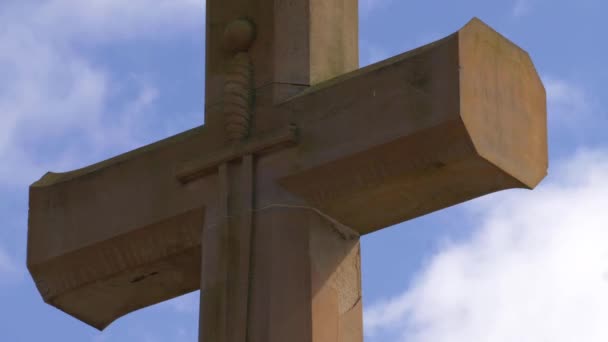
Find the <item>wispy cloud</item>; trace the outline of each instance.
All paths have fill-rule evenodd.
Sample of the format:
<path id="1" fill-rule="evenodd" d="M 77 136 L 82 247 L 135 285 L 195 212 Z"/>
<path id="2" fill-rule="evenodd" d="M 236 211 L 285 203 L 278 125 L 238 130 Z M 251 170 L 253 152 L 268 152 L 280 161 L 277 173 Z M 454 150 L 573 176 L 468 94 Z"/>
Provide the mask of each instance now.
<path id="1" fill-rule="evenodd" d="M 579 120 L 581 116 L 589 115 L 593 102 L 589 95 L 581 85 L 575 82 L 549 76 L 543 77 L 543 79 L 547 94 L 547 100 L 551 117 L 560 120 Z"/>
<path id="2" fill-rule="evenodd" d="M 532 8 L 532 1 L 534 0 L 516 0 L 514 5 L 513 8 L 512 12 L 515 17 L 521 17 L 527 15 L 531 12 Z"/>
<path id="3" fill-rule="evenodd" d="M 397 341 L 420 342 L 424 341 L 447 342 L 482 341 L 505 342 L 510 341 L 535 342 L 539 341 L 568 342 L 575 341 L 600 342 L 608 340 L 608 327 L 604 321 L 608 311 L 608 214 L 604 207 L 608 201 L 608 151 L 584 151 L 552 170 L 554 182 L 531 192 L 523 193 L 518 191 L 490 196 L 470 206 L 481 224 L 470 240 L 449 245 L 434 257 L 428 265 L 420 272 L 414 285 L 401 295 L 383 303 L 372 305 L 365 313 L 366 332 L 371 337 L 380 332 L 391 331 L 401 337 Z"/>
<path id="4" fill-rule="evenodd" d="M 360 47 L 361 55 L 360 61 L 361 67 L 378 62 L 387 58 L 390 57 L 390 52 L 386 49 L 381 48 L 374 44 L 366 40 L 362 40 L 360 43 Z"/>
<path id="5" fill-rule="evenodd" d="M 392 1 L 393 0 L 359 0 L 359 11 L 361 15 L 365 16 L 369 14 L 371 12 L 378 9 L 388 6 Z"/>
<path id="6" fill-rule="evenodd" d="M 3 76 L 0 82 L 0 171 L 0 184 L 19 184 L 31 182 L 32 178 L 49 168 L 61 170 L 75 166 L 70 149 L 82 149 L 84 143 L 97 150 L 115 146 L 119 144 L 130 145 L 134 142 L 130 140 L 133 118 L 148 111 L 158 95 L 156 85 L 111 73 L 109 67 L 97 63 L 82 53 L 81 47 L 134 39 L 156 39 L 191 29 L 203 20 L 204 1 L 186 0 L 157 0 L 152 7 L 147 0 L 120 1 L 116 0 L 51 0 L 46 2 L 32 1 L 7 1 L 0 4 L 0 18 L 4 28 L 0 33 L 0 72 Z M 67 146 L 60 141 L 68 134 L 82 137 L 80 146 Z M 113 120 L 107 120 L 107 113 L 113 113 Z"/>
<path id="7" fill-rule="evenodd" d="M 205 0 L 156 0 L 153 5 L 147 0 L 132 0 L 128 1 L 112 0 L 89 0 L 85 2 L 77 0 L 50 0 L 42 2 L 33 0 L 9 0 L 3 3 L 3 19 L 15 23 L 27 24 L 28 28 L 43 35 L 46 40 L 55 40 L 55 44 L 62 41 L 86 38 L 93 40 L 92 44 L 102 39 L 119 40 L 150 37 L 158 39 L 159 35 L 174 33 L 197 25 L 196 21 L 200 19 L 205 7 Z"/>
<path id="8" fill-rule="evenodd" d="M 597 98 L 594 93 L 582 83 L 571 79 L 546 76 L 543 79 L 547 94 L 547 101 L 549 132 L 553 150 L 566 149 L 571 150 L 574 145 L 583 144 L 595 146 L 603 145 L 604 135 L 603 127 L 608 123 L 608 119 L 603 108 L 601 99 Z"/>
<path id="9" fill-rule="evenodd" d="M 12 280 L 19 276 L 22 272 L 20 266 L 19 268 L 14 258 L 12 257 L 0 246 L 0 285 L 5 282 Z"/>
<path id="10" fill-rule="evenodd" d="M 190 314 L 197 313 L 199 309 L 200 301 L 200 291 L 196 291 L 191 293 L 181 296 L 166 302 L 164 305 L 168 306 L 174 311 L 178 313 L 186 314 Z"/>

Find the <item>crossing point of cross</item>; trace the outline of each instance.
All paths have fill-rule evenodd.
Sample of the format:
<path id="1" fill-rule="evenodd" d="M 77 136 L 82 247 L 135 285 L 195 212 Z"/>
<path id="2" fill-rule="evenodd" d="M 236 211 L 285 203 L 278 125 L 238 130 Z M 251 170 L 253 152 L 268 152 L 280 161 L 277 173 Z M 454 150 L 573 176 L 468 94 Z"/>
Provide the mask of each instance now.
<path id="1" fill-rule="evenodd" d="M 278 342 L 363 341 L 359 236 L 498 190 L 520 187 L 533 188 L 544 178 L 547 168 L 546 110 L 544 88 L 527 53 L 477 19 L 442 40 L 358 70 L 357 0 L 207 0 L 206 125 L 88 167 L 65 173 L 48 173 L 31 186 L 28 243 L 28 267 L 44 300 L 99 330 L 131 311 L 201 289 L 200 341 L 229 342 L 255 341 Z"/>

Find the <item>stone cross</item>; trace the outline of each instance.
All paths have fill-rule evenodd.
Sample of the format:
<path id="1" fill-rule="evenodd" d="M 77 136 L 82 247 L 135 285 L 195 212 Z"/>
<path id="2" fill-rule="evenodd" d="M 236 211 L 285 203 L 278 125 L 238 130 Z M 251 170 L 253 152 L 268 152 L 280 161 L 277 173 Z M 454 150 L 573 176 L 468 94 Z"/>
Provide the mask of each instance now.
<path id="1" fill-rule="evenodd" d="M 477 19 L 444 39 L 358 70 L 358 17 L 356 0 L 208 0 L 207 7 L 205 125 L 99 163 L 69 173 L 48 173 L 30 187 L 28 266 L 44 301 L 100 330 L 129 312 L 201 289 L 200 342 L 346 342 L 363 340 L 359 236 L 498 190 L 535 187 L 547 173 L 546 109 L 544 88 L 527 53 Z"/>

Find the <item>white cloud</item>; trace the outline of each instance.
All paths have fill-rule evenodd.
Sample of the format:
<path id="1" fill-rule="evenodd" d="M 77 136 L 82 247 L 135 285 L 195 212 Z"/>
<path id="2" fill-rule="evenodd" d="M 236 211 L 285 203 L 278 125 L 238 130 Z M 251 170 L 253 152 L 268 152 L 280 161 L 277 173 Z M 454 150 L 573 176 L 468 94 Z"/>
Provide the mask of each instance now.
<path id="1" fill-rule="evenodd" d="M 74 167 L 73 152 L 68 150 L 82 147 L 58 146 L 62 137 L 72 134 L 79 134 L 86 137 L 82 141 L 97 151 L 120 145 L 130 146 L 134 144 L 132 136 L 135 118 L 151 110 L 151 106 L 159 94 L 153 84 L 113 74 L 109 67 L 97 63 L 83 53 L 80 47 L 88 45 L 107 44 L 128 39 L 156 39 L 199 27 L 204 19 L 204 1 L 190 0 L 162 0 L 151 2 L 147 0 L 122 1 L 118 0 L 52 0 L 48 1 L 9 1 L 0 3 L 0 21 L 4 24 L 0 34 L 0 75 L 0 133 L 0 184 L 26 184 L 48 169 L 63 170 Z M 117 120 L 108 120 L 108 113 L 113 113 Z M 55 147 L 53 154 L 46 150 Z"/>
<path id="2" fill-rule="evenodd" d="M 391 332 L 401 337 L 398 341 L 468 342 L 473 341 L 512 342 L 536 342 L 540 341 L 563 342 L 579 341 L 598 342 L 608 341 L 608 326 L 604 320 L 608 315 L 608 198 L 608 152 L 586 151 L 552 169 L 553 179 L 559 180 L 531 192 L 515 191 L 490 196 L 470 205 L 481 224 L 470 240 L 449 245 L 434 257 L 417 278 L 413 286 L 401 295 L 386 302 L 373 304 L 365 313 L 365 326 L 368 336 Z"/>

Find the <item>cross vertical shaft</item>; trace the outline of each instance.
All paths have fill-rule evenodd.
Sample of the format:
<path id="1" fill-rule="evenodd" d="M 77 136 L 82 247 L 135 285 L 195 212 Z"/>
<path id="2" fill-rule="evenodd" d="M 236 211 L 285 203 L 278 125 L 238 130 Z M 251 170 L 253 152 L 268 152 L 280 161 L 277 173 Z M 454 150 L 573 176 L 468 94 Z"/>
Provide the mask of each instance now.
<path id="1" fill-rule="evenodd" d="M 206 226 L 202 237 L 200 340 L 217 342 L 272 341 L 294 340 L 293 334 L 301 336 L 302 341 L 318 341 L 324 328 L 331 334 L 340 331 L 339 322 L 327 323 L 312 311 L 340 311 L 335 307 L 326 305 L 313 298 L 329 279 L 333 268 L 338 267 L 352 249 L 358 251 L 358 242 L 348 241 L 346 249 L 338 259 L 329 261 L 315 260 L 314 255 L 332 255 L 336 253 L 309 242 L 320 233 L 309 222 L 320 214 L 302 206 L 297 211 L 292 207 L 255 208 L 255 203 L 278 205 L 286 200 L 282 196 L 260 201 L 253 191 L 261 180 L 257 178 L 255 156 L 250 154 L 240 159 L 224 161 L 218 168 L 220 226 Z M 265 0 L 251 1 L 237 0 L 215 1 L 207 1 L 206 76 L 206 126 L 226 126 L 225 139 L 236 145 L 241 140 L 274 127 L 285 119 L 275 113 L 274 105 L 314 84 L 358 68 L 358 31 L 357 0 Z M 244 50 L 251 65 L 250 91 L 244 91 L 256 100 L 235 93 L 232 61 L 243 55 Z M 246 30 L 234 30 L 236 21 L 250 21 L 255 27 L 255 41 L 252 45 L 245 43 Z M 346 278 L 356 288 L 354 298 L 342 299 L 342 302 L 359 302 L 359 272 L 357 267 Z M 253 273 L 250 266 L 254 259 L 264 259 L 269 256 L 269 260 L 261 261 L 262 266 Z M 234 116 L 248 103 L 255 103 L 248 114 Z M 292 262 L 301 266 L 277 264 L 277 260 L 288 259 L 293 254 Z M 352 265 L 358 265 L 358 252 L 347 258 Z M 329 303 L 339 305 L 336 293 L 329 295 Z M 260 229 L 259 237 L 252 241 L 254 226 Z M 327 222 L 319 225 L 331 231 L 333 223 Z M 325 269 L 325 277 L 320 279 L 318 267 Z M 304 315 L 296 320 L 283 320 L 293 315 Z M 281 331 L 281 327 L 291 334 L 273 336 Z M 240 116 L 247 117 L 247 123 L 240 125 Z M 360 305 L 352 317 L 360 317 Z M 272 323 L 272 330 L 259 329 Z M 298 234 L 302 234 L 301 239 L 289 239 Z M 276 183 L 263 187 L 265 192 Z M 275 265 L 269 271 L 265 265 Z M 268 302 L 260 302 L 260 298 L 267 298 Z M 250 309 L 257 312 L 249 317 Z M 290 236 L 278 239 L 283 233 Z M 275 246 L 271 241 L 282 241 Z"/>

